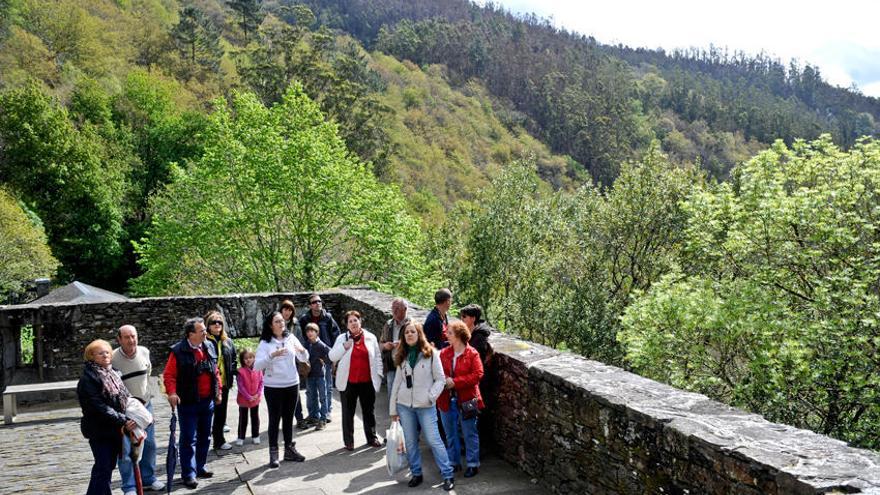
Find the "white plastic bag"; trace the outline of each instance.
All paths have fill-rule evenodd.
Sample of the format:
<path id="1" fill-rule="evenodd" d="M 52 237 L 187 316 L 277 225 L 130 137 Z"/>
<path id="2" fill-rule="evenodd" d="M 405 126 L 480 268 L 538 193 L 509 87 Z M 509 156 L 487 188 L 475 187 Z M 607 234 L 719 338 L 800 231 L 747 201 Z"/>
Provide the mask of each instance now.
<path id="1" fill-rule="evenodd" d="M 129 435 L 131 440 L 132 448 L 136 450 L 136 458 L 140 459 L 143 448 L 143 440 L 147 437 L 146 430 L 154 421 L 153 415 L 149 411 L 139 400 L 133 397 L 129 397 L 126 408 L 125 414 L 127 418 L 133 420 L 137 425 Z"/>
<path id="2" fill-rule="evenodd" d="M 399 421 L 393 421 L 390 427 L 386 432 L 386 437 L 387 441 L 386 448 L 386 462 L 389 476 L 393 477 L 398 473 L 406 468 L 408 464 L 403 431 L 400 425 Z"/>

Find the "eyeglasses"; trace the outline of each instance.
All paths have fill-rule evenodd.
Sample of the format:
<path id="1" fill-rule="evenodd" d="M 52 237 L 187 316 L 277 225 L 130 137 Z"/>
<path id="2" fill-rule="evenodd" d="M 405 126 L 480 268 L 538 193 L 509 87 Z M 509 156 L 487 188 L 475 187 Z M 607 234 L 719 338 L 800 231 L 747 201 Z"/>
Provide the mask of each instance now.
<path id="1" fill-rule="evenodd" d="M 320 304 L 323 302 L 320 300 L 314 300 L 309 302 L 310 305 L 316 304 Z"/>
<path id="2" fill-rule="evenodd" d="M 215 320 L 216 321 L 213 321 L 209 322 L 209 326 L 213 325 L 218 324 L 222 326 L 224 322 Z"/>

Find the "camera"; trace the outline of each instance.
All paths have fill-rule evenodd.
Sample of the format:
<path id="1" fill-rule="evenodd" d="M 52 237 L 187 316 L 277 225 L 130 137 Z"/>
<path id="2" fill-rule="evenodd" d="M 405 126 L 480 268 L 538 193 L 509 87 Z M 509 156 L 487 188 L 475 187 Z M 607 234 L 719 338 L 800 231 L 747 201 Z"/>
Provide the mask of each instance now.
<path id="1" fill-rule="evenodd" d="M 212 373 L 212 366 L 210 360 L 204 359 L 206 360 L 199 361 L 196 366 L 196 374 L 207 373 Z"/>
<path id="2" fill-rule="evenodd" d="M 411 375 L 405 375 L 406 387 L 408 388 L 412 388 L 413 386 L 413 379 Z"/>

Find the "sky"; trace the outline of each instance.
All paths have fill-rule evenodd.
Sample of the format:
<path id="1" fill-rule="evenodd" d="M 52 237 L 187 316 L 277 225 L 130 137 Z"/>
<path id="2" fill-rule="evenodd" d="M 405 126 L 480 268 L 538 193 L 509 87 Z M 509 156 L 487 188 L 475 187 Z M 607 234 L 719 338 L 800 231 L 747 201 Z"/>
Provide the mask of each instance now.
<path id="1" fill-rule="evenodd" d="M 819 68 L 824 79 L 835 86 L 849 87 L 855 82 L 861 93 L 880 98 L 880 0 L 838 0 L 830 2 L 755 0 L 740 0 L 736 2 L 723 2 L 684 0 L 651 1 L 617 0 L 493 0 L 508 10 L 519 13 L 534 13 L 543 18 L 550 18 L 554 26 L 594 37 L 601 43 L 665 49 L 714 46 L 752 54 L 763 53 L 782 60 L 786 66 L 793 57 L 802 65 L 808 63 Z"/>

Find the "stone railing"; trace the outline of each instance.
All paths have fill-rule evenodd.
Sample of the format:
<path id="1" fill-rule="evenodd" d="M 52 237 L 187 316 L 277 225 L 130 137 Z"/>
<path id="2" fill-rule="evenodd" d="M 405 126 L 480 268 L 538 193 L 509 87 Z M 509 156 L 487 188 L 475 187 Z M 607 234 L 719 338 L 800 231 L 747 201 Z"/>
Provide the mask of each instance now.
<path id="1" fill-rule="evenodd" d="M 664 493 L 761 494 L 880 493 L 880 457 L 874 452 L 848 447 L 845 443 L 804 430 L 768 422 L 763 417 L 724 405 L 699 394 L 685 392 L 604 364 L 500 334 L 491 340 L 498 354 L 491 377 L 497 386 L 495 434 L 502 457 L 561 494 L 657 494 Z"/>
<path id="2" fill-rule="evenodd" d="M 24 305 L 0 307 L 0 363 L 4 372 L 0 375 L 0 390 L 6 385 L 34 381 L 53 381 L 79 378 L 82 368 L 82 353 L 85 346 L 94 339 L 101 338 L 115 344 L 116 329 L 123 324 L 133 324 L 138 330 L 140 344 L 150 348 L 154 367 L 160 370 L 167 358 L 167 350 L 182 338 L 182 325 L 187 318 L 204 315 L 211 309 L 221 310 L 227 321 L 227 332 L 234 337 L 256 337 L 260 335 L 264 317 L 285 299 L 293 300 L 299 314 L 307 307 L 308 293 L 268 293 L 262 294 L 153 298 L 134 299 L 111 303 Z M 321 293 L 325 308 L 338 318 L 347 310 L 355 309 L 363 313 L 365 328 L 380 330 L 390 310 L 391 296 L 364 289 L 339 289 Z M 24 325 L 32 325 L 34 334 L 34 366 L 23 366 L 20 362 L 20 328 Z"/>
<path id="3" fill-rule="evenodd" d="M 563 494 L 699 494 L 755 494 L 880 493 L 880 457 L 874 452 L 852 448 L 828 437 L 766 421 L 762 417 L 720 404 L 701 395 L 682 391 L 600 363 L 498 333 L 490 339 L 497 353 L 489 369 L 486 396 L 493 425 L 493 446 L 502 457 L 542 483 L 542 490 Z M 80 374 L 83 346 L 94 338 L 112 339 L 116 328 L 124 322 L 137 325 L 142 343 L 153 349 L 164 349 L 180 339 L 184 319 L 218 308 L 226 315 L 232 336 L 258 336 L 263 315 L 287 297 L 304 309 L 308 294 L 252 294 L 244 295 L 139 299 L 109 304 L 22 306 L 0 308 L 0 329 L 3 347 L 0 351 L 6 381 L 18 375 L 18 327 L 32 323 L 36 332 L 37 362 L 43 380 L 72 379 Z M 350 308 L 363 312 L 365 326 L 377 332 L 390 313 L 391 296 L 359 288 L 321 292 L 326 306 L 337 317 Z M 162 366 L 166 353 L 153 351 L 156 366 Z M 426 312 L 412 307 L 410 315 L 421 320 Z"/>

